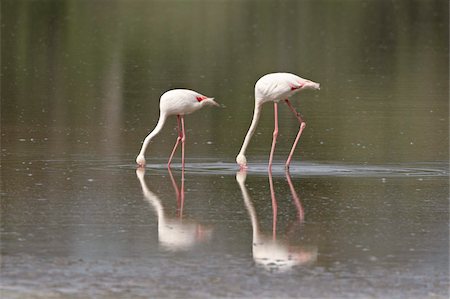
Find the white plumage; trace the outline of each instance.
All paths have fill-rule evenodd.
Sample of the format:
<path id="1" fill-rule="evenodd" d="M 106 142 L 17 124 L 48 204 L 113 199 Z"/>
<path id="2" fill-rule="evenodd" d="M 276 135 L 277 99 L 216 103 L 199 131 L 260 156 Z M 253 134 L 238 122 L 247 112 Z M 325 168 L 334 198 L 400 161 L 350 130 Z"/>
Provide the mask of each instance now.
<path id="1" fill-rule="evenodd" d="M 179 135 L 175 144 L 168 162 L 168 168 L 170 164 L 176 149 L 180 141 L 182 142 L 182 166 L 184 169 L 184 146 L 185 140 L 184 119 L 184 115 L 192 113 L 200 109 L 205 106 L 209 105 L 220 106 L 214 100 L 214 98 L 210 98 L 192 90 L 184 89 L 175 89 L 165 92 L 160 99 L 160 116 L 157 124 L 153 131 L 144 139 L 140 152 L 136 159 L 136 163 L 141 167 L 145 166 L 146 161 L 144 155 L 149 142 L 161 131 L 168 116 L 177 115 L 178 121 L 178 131 Z"/>
<path id="2" fill-rule="evenodd" d="M 306 124 L 290 103 L 289 98 L 301 90 L 308 89 L 320 90 L 320 84 L 307 79 L 302 78 L 296 75 L 289 73 L 270 73 L 260 78 L 255 85 L 255 107 L 252 122 L 246 135 L 240 151 L 236 158 L 236 160 L 242 169 L 247 167 L 247 160 L 245 156 L 245 152 L 257 126 L 263 104 L 267 102 L 274 102 L 275 121 L 273 138 L 269 161 L 269 170 L 271 170 L 274 150 L 278 133 L 278 102 L 284 100 L 299 121 L 300 128 L 286 163 L 286 168 L 288 168 L 295 148 L 302 132 L 306 125 Z"/>

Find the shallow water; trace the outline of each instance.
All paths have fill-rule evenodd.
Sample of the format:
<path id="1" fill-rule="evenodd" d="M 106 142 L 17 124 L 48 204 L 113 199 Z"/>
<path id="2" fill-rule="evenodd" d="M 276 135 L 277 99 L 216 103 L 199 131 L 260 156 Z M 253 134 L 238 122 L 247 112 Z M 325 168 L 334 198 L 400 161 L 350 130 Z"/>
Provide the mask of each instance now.
<path id="1" fill-rule="evenodd" d="M 263 171 L 264 165 L 251 165 L 247 173 L 242 173 L 231 163 L 187 163 L 184 175 L 184 186 L 180 186 L 182 172 L 175 164 L 171 174 L 159 164 L 149 164 L 145 172 L 119 160 L 111 161 L 74 159 L 67 161 L 34 161 L 30 164 L 5 161 L 1 165 L 5 174 L 7 170 L 15 174 L 3 178 L 2 211 L 2 290 L 6 298 L 75 296 L 124 297 L 271 297 L 276 296 L 297 297 L 300 291 L 303 297 L 399 297 L 445 297 L 448 277 L 448 251 L 445 245 L 448 240 L 447 214 L 448 169 L 437 164 L 371 166 L 335 165 L 316 163 L 295 164 L 290 174 L 286 174 L 276 165 L 273 176 Z M 270 178 L 272 178 L 274 198 L 271 195 Z M 274 204 L 277 208 L 274 221 Z"/>
<path id="2" fill-rule="evenodd" d="M 443 1 L 406 3 L 383 1 L 108 1 L 44 1 L 2 1 L 1 204 L 1 298 L 448 298 L 449 281 L 448 54 L 448 4 Z M 277 70 L 290 71 L 322 83 L 320 92 L 305 92 L 292 100 L 308 122 L 288 173 L 283 166 L 298 128 L 288 108 L 280 106 L 280 132 L 272 173 L 266 172 L 273 127 L 272 107 L 265 105 L 258 128 L 247 154 L 249 169 L 243 173 L 233 161 L 250 122 L 253 106 L 253 83 L 263 74 Z M 133 163 L 141 142 L 158 118 L 158 98 L 165 90 L 177 87 L 192 88 L 214 97 L 223 107 L 205 109 L 187 117 L 186 166 L 183 173 L 178 155 L 170 173 L 165 166 L 176 136 L 175 119 L 169 120 L 161 134 L 149 145 L 146 170 L 137 170 Z"/>

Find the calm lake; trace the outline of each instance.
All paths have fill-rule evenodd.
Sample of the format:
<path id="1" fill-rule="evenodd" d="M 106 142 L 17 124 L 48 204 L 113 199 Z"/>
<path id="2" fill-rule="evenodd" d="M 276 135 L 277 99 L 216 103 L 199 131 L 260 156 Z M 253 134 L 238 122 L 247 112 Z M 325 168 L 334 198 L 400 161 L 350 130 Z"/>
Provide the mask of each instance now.
<path id="1" fill-rule="evenodd" d="M 167 1 L 3 0 L 1 11 L 1 267 L 0 296 L 6 298 L 449 298 L 449 1 L 355 1 L 347 0 L 289 1 L 231 1 L 173 0 Z M 235 160 L 251 121 L 254 107 L 254 84 L 264 73 L 289 72 L 320 83 L 321 91 L 304 90 L 291 100 L 307 123 L 288 173 L 283 167 L 298 130 L 298 123 L 287 106 L 279 103 L 279 132 L 272 173 L 266 172 L 274 125 L 273 106 L 265 103 L 258 128 L 246 153 L 250 168 L 241 172 Z M 169 119 L 161 133 L 148 145 L 146 169 L 136 169 L 135 160 L 143 139 L 155 126 L 159 116 L 159 98 L 168 89 L 187 88 L 215 98 L 222 107 L 207 107 L 186 117 L 186 169 L 182 171 L 178 151 L 171 172 L 165 166 L 177 136 L 175 116 Z"/>

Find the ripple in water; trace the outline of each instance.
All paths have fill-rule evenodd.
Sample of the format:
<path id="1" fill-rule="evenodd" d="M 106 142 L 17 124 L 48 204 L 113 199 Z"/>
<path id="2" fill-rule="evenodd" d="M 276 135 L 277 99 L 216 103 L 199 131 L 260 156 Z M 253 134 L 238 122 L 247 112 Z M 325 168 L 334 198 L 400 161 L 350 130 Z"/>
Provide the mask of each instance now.
<path id="1" fill-rule="evenodd" d="M 449 175 L 448 166 L 445 162 L 426 163 L 394 164 L 379 165 L 355 164 L 320 163 L 303 162 L 292 164 L 289 171 L 291 175 L 304 176 L 327 176 L 350 177 L 441 177 Z M 219 162 L 196 162 L 192 163 L 186 163 L 185 168 L 185 173 L 198 174 L 229 175 L 234 175 L 240 169 L 235 163 Z M 263 163 L 256 163 L 254 164 L 249 164 L 247 171 L 250 174 L 254 174 L 267 175 L 267 164 Z M 274 176 L 280 175 L 284 176 L 285 172 L 284 164 L 280 163 L 274 163 L 271 171 Z M 166 164 L 154 163 L 149 163 L 146 167 L 147 170 L 166 171 Z M 133 164 L 131 165 L 118 165 L 118 167 L 127 169 L 137 167 Z M 172 164 L 172 170 L 181 170 L 181 164 Z"/>

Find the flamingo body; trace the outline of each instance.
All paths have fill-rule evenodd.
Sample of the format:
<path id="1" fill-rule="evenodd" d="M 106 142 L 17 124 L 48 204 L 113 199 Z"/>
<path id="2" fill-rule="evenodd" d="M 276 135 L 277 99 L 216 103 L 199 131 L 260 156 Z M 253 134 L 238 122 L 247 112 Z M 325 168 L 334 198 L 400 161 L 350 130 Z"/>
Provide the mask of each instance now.
<path id="1" fill-rule="evenodd" d="M 211 100 L 211 99 L 197 92 L 191 90 L 185 89 L 174 89 L 166 92 L 161 96 L 160 101 L 160 111 L 168 116 L 173 115 L 185 115 L 190 114 L 202 108 L 208 101 L 204 102 L 205 98 Z"/>
<path id="2" fill-rule="evenodd" d="M 291 97 L 302 89 L 310 88 L 319 89 L 320 85 L 311 81 L 290 73 L 273 73 L 262 76 L 256 83 L 255 86 L 255 100 L 261 103 L 272 102 L 279 102 L 280 100 L 284 100 Z"/>
<path id="3" fill-rule="evenodd" d="M 184 145 L 185 139 L 184 120 L 184 116 L 194 112 L 202 108 L 202 107 L 210 105 L 219 106 L 219 104 L 213 100 L 215 98 L 210 98 L 192 90 L 184 89 L 176 89 L 165 92 L 160 99 L 160 116 L 157 124 L 153 131 L 144 139 L 140 152 L 135 160 L 139 167 L 144 167 L 146 162 L 144 154 L 149 143 L 162 129 L 167 118 L 172 115 L 177 115 L 178 121 L 178 131 L 179 135 L 168 162 L 168 168 L 170 164 L 176 149 L 180 141 L 182 142 L 182 164 L 184 168 Z"/>
<path id="4" fill-rule="evenodd" d="M 145 169 L 141 168 L 137 168 L 136 174 L 140 182 L 145 199 L 147 201 L 152 205 L 156 213 L 158 220 L 158 233 L 159 243 L 166 249 L 176 251 L 189 249 L 199 242 L 205 241 L 209 240 L 212 234 L 212 228 L 200 224 L 193 220 L 187 220 L 183 218 L 181 207 L 180 215 L 176 217 L 170 217 L 163 206 L 162 202 L 159 197 L 149 189 L 144 179 Z M 181 194 L 182 201 L 184 201 L 184 174 L 183 172 L 181 189 L 178 190 L 178 186 L 174 183 L 174 187 L 177 195 Z M 173 181 L 174 180 L 172 174 L 169 168 L 169 175 Z"/>
<path id="5" fill-rule="evenodd" d="M 240 187 L 246 208 L 250 217 L 253 232 L 252 241 L 252 252 L 254 261 L 259 265 L 269 270 L 274 270 L 283 271 L 288 270 L 298 265 L 307 265 L 317 260 L 317 246 L 312 246 L 300 245 L 296 246 L 291 243 L 287 234 L 281 239 L 277 237 L 277 202 L 273 185 L 273 181 L 271 172 L 269 172 L 269 184 L 272 201 L 273 219 L 272 230 L 272 234 L 264 233 L 261 229 L 256 211 L 248 190 L 245 184 L 247 175 L 245 170 L 241 170 L 236 175 L 236 179 Z M 297 208 L 298 216 L 297 224 L 303 223 L 304 216 L 304 212 L 297 194 L 292 183 L 289 172 L 286 172 L 287 181 L 295 204 Z"/>
<path id="6" fill-rule="evenodd" d="M 294 114 L 299 122 L 300 126 L 299 132 L 295 140 L 287 161 L 286 164 L 286 168 L 288 168 L 295 148 L 302 132 L 306 125 L 298 112 L 294 109 L 289 100 L 290 97 L 302 90 L 308 89 L 319 90 L 320 88 L 320 84 L 307 79 L 302 78 L 296 75 L 289 73 L 270 73 L 260 78 L 255 85 L 255 107 L 252 122 L 246 135 L 240 151 L 236 158 L 236 160 L 242 169 L 247 167 L 247 160 L 245 156 L 245 152 L 257 126 L 261 112 L 263 103 L 274 102 L 275 122 L 275 126 L 273 136 L 272 146 L 269 161 L 269 169 L 271 169 L 275 145 L 278 133 L 278 110 L 277 105 L 279 101 L 284 100 Z"/>

